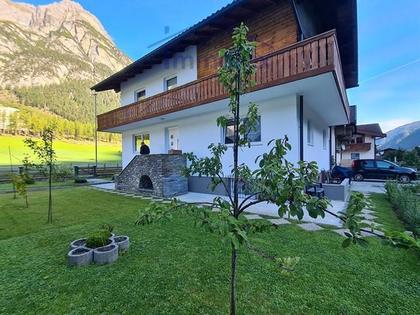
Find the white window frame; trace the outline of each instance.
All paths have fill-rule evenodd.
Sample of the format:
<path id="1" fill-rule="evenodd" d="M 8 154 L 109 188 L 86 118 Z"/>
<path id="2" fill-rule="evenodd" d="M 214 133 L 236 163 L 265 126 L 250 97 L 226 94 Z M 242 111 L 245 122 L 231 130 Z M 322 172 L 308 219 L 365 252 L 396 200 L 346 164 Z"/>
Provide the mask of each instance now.
<path id="1" fill-rule="evenodd" d="M 308 119 L 307 122 L 306 126 L 307 130 L 307 144 L 311 146 L 315 145 L 314 144 L 314 132 L 312 124 L 312 121 Z"/>
<path id="2" fill-rule="evenodd" d="M 178 77 L 178 75 L 177 74 L 173 74 L 175 75 L 168 76 L 164 78 L 164 91 L 169 91 L 179 86 Z M 170 89 L 168 89 L 168 87 L 167 83 L 170 79 L 171 80 L 176 78 L 177 80 L 176 86 Z"/>
<path id="3" fill-rule="evenodd" d="M 328 137 L 328 133 L 326 129 L 323 129 L 322 133 L 323 141 L 323 149 L 326 150 L 327 148 Z"/>
<path id="4" fill-rule="evenodd" d="M 144 99 L 147 98 L 147 93 L 146 88 L 142 88 L 135 90 L 134 94 L 134 98 L 135 102 L 139 101 L 138 97 L 138 93 L 144 91 L 145 94 Z"/>
<path id="5" fill-rule="evenodd" d="M 351 160 L 360 160 L 360 153 L 358 152 L 351 152 L 350 155 Z M 353 155 L 357 155 L 358 157 L 357 158 L 353 158 Z"/>
<path id="6" fill-rule="evenodd" d="M 136 147 L 136 137 L 141 137 L 142 139 L 142 141 L 144 141 L 144 137 L 145 135 L 149 135 L 149 147 L 150 149 L 151 136 L 150 132 L 143 132 L 139 133 L 133 134 L 132 139 L 132 143 L 133 153 L 139 153 L 139 152 Z"/>
<path id="7" fill-rule="evenodd" d="M 261 115 L 259 115 L 260 129 L 260 141 L 258 141 L 250 142 L 251 146 L 255 146 L 262 145 L 262 119 Z M 226 134 L 227 126 L 221 128 L 221 138 L 222 136 L 221 142 L 227 146 L 233 146 L 233 143 L 226 143 Z M 246 117 L 242 118 L 240 119 L 242 120 Z"/>

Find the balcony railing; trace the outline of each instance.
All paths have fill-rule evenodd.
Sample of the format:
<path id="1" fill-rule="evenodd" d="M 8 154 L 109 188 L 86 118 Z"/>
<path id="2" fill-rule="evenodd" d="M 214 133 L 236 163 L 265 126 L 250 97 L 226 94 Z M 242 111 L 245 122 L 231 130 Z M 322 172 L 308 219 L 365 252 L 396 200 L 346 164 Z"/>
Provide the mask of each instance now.
<path id="1" fill-rule="evenodd" d="M 329 72 L 333 73 L 343 102 L 348 113 L 348 101 L 341 67 L 341 63 L 335 31 L 333 30 L 299 42 L 285 48 L 253 60 L 256 66 L 256 72 L 254 76 L 255 83 L 250 92 Z M 137 102 L 105 113 L 98 116 L 98 130 L 105 131 L 120 126 L 178 111 L 227 98 L 227 93 L 220 83 L 216 74 L 214 74 Z"/>
<path id="2" fill-rule="evenodd" d="M 370 143 L 355 143 L 351 144 L 347 144 L 345 147 L 345 151 L 350 151 L 361 152 L 370 151 L 372 147 L 372 144 Z"/>

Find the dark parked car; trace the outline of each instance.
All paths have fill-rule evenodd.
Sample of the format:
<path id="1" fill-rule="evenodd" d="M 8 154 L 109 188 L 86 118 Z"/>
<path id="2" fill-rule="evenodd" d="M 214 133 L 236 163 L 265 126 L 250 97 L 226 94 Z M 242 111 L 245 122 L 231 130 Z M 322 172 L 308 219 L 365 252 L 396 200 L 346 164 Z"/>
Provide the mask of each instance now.
<path id="1" fill-rule="evenodd" d="M 353 168 L 353 176 L 354 180 L 359 181 L 366 179 L 381 179 L 385 180 L 390 179 L 396 179 L 404 183 L 408 183 L 412 180 L 416 180 L 416 172 L 414 169 L 403 167 L 401 167 L 396 164 L 389 161 L 383 160 L 364 159 L 353 161 L 352 170 Z"/>

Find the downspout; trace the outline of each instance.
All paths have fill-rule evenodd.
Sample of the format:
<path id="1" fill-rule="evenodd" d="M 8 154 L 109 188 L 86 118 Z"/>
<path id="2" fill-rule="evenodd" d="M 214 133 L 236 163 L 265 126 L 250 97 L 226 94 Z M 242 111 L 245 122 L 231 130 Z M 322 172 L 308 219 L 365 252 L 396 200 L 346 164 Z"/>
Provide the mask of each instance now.
<path id="1" fill-rule="evenodd" d="M 304 157 L 303 134 L 303 95 L 299 96 L 299 157 L 300 161 L 304 161 Z"/>
<path id="2" fill-rule="evenodd" d="M 330 171 L 333 167 L 332 154 L 332 128 L 333 127 L 329 126 L 329 161 Z M 335 156 L 334 159 L 335 161 Z"/>

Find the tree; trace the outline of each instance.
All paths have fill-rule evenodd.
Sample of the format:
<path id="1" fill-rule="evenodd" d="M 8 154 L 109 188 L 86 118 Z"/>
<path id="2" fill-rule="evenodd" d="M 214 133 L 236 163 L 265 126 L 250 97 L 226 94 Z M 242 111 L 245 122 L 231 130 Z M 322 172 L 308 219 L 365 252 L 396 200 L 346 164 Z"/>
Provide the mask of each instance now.
<path id="1" fill-rule="evenodd" d="M 25 174 L 20 174 L 18 175 L 13 175 L 12 178 L 13 184 L 16 189 L 17 193 L 25 199 L 26 206 L 27 208 L 29 207 L 27 191 L 27 183 Z"/>
<path id="2" fill-rule="evenodd" d="M 55 167 L 56 161 L 56 157 L 55 152 L 53 148 L 54 134 L 54 127 L 46 127 L 41 134 L 41 140 L 37 141 L 30 138 L 24 140 L 25 144 L 32 150 L 34 154 L 38 157 L 39 162 L 40 163 L 36 166 L 42 169 L 47 173 L 48 177 L 48 189 L 49 193 L 48 210 L 48 215 L 47 222 L 52 224 L 52 182 L 53 170 Z"/>
<path id="3" fill-rule="evenodd" d="M 174 209 L 183 210 L 197 215 L 198 222 L 208 231 L 220 234 L 231 249 L 230 304 L 230 314 L 236 314 L 236 302 L 237 290 L 236 286 L 238 249 L 244 245 L 250 250 L 267 258 L 263 251 L 251 245 L 247 236 L 264 231 L 271 226 L 265 221 L 249 221 L 240 216 L 246 210 L 253 205 L 270 202 L 276 205 L 280 218 L 286 215 L 303 219 L 305 207 L 312 218 L 323 217 L 328 213 L 340 218 L 349 230 L 342 245 L 346 247 L 352 244 L 364 245 L 366 241 L 362 238 L 361 232 L 369 232 L 362 229 L 360 223 L 360 213 L 366 205 L 363 195 L 356 195 L 352 198 L 350 210 L 347 215 L 336 215 L 327 209 L 329 204 L 328 199 L 311 197 L 305 193 L 305 186 L 316 182 L 319 172 L 316 162 L 299 161 L 296 166 L 287 160 L 287 153 L 292 149 L 287 137 L 270 141 L 266 153 L 256 159 L 257 168 L 253 170 L 247 165 L 239 163 L 239 150 L 250 146 L 249 135 L 255 128 L 259 117 L 257 105 L 253 103 L 248 104 L 245 118 L 241 119 L 241 97 L 253 84 L 252 77 L 256 70 L 251 61 L 255 44 L 247 40 L 248 29 L 243 23 L 235 29 L 232 36 L 233 46 L 220 52 L 224 60 L 223 66 L 219 71 L 219 79 L 229 95 L 229 115 L 217 118 L 217 124 L 224 128 L 233 123 L 233 166 L 229 173 L 233 180 L 233 192 L 227 184 L 222 159 L 229 149 L 223 144 L 209 144 L 210 156 L 201 158 L 192 153 L 186 154 L 189 164 L 185 171 L 186 176 L 195 175 L 211 177 L 212 189 L 222 185 L 226 193 L 226 198 L 217 197 L 211 202 L 199 202 L 195 204 L 181 204 L 175 199 L 170 205 L 154 203 L 140 212 L 137 224 L 143 225 L 170 218 Z M 293 271 L 300 257 L 277 257 L 273 259 L 284 272 Z M 249 192 L 246 198 L 239 200 L 240 185 Z M 213 207 L 219 208 L 220 212 L 212 212 Z"/>

